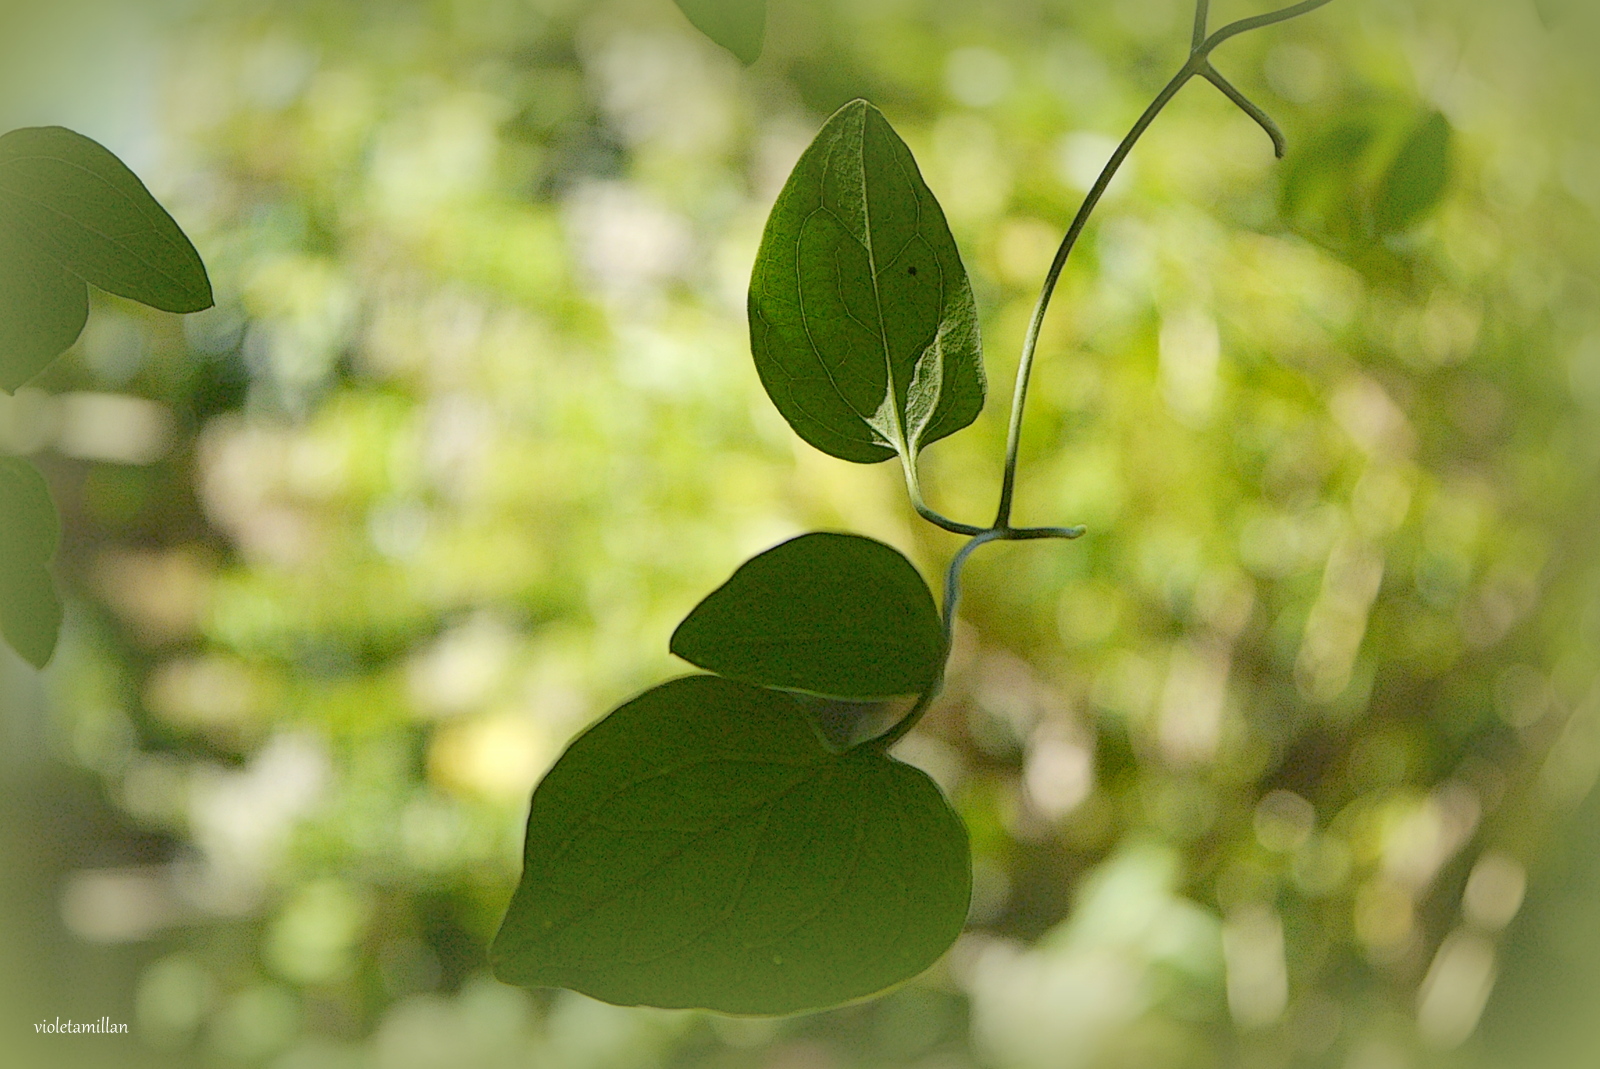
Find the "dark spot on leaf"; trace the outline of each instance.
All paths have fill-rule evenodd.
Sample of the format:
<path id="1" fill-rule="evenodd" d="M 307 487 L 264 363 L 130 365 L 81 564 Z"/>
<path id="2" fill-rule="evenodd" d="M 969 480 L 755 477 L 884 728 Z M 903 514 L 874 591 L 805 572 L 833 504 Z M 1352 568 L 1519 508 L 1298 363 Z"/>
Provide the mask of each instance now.
<path id="1" fill-rule="evenodd" d="M 918 274 L 918 270 L 916 266 L 912 266 L 908 268 L 908 272 L 911 276 L 915 276 Z"/>

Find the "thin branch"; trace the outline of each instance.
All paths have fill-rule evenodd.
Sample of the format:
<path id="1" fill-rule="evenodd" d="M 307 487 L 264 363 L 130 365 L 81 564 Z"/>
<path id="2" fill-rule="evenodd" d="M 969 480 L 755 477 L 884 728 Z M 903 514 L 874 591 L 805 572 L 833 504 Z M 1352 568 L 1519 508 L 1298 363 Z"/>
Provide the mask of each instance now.
<path id="1" fill-rule="evenodd" d="M 1049 270 L 1026 337 L 1017 376 L 1008 436 L 1001 494 L 995 527 L 1002 530 L 1009 527 L 1013 502 L 1023 414 L 1033 366 L 1044 321 L 1064 268 L 1090 218 L 1133 149 L 1158 116 L 1197 71 L 1192 61 L 1174 77 L 1146 110 L 1115 151 L 1077 213 Z"/>
<path id="2" fill-rule="evenodd" d="M 1197 0 L 1194 34 L 1192 41 L 1192 51 L 1198 51 L 1204 44 L 1209 28 L 1209 12 L 1210 0 Z"/>
<path id="3" fill-rule="evenodd" d="M 1299 17 L 1327 5 L 1333 0 L 1306 0 L 1293 6 L 1231 23 L 1195 44 L 1187 63 L 1157 97 L 1116 150 L 1078 212 L 1050 268 L 1025 339 L 1014 392 L 999 507 L 994 527 L 1008 529 L 1014 498 L 1022 419 L 1042 326 L 1067 261 L 1089 220 L 1124 162 L 1144 133 L 1180 90 L 1198 73 L 1211 78 L 1209 56 L 1224 42 L 1242 34 Z M 1275 148 L 1282 154 L 1282 134 L 1269 117 L 1217 73 L 1215 83 L 1273 137 Z M 1196 23 L 1202 31 L 1209 14 L 1209 0 L 1197 0 Z"/>
<path id="4" fill-rule="evenodd" d="M 908 494 L 914 509 L 924 520 L 948 532 L 969 537 L 974 537 L 985 533 L 985 529 L 976 526 L 960 523 L 942 515 L 927 505 L 923 496 L 915 458 L 906 458 L 902 453 L 901 458 Z"/>
<path id="5" fill-rule="evenodd" d="M 1267 132 L 1280 159 L 1285 153 L 1285 138 L 1274 121 L 1212 66 L 1209 56 L 1225 41 L 1253 30 L 1284 22 L 1323 7 L 1332 0 L 1308 0 L 1267 14 L 1239 20 L 1207 36 L 1210 0 L 1196 0 L 1195 28 L 1189 59 L 1148 107 L 1111 156 L 1076 214 L 1050 267 L 1028 329 L 1018 370 L 1008 431 L 1004 472 L 997 518 L 991 528 L 984 530 L 950 520 L 927 507 L 921 496 L 915 458 L 902 458 L 908 489 L 917 512 L 936 526 L 972 539 L 954 556 L 946 575 L 943 626 L 946 663 L 951 649 L 963 567 L 976 549 L 990 542 L 1080 538 L 1085 528 L 1012 528 L 1010 521 L 1014 500 L 1023 415 L 1043 324 L 1067 262 L 1090 219 L 1133 149 L 1166 107 L 1196 75 L 1205 77 Z M 944 682 L 942 668 L 940 676 L 919 698 L 907 715 L 885 734 L 865 744 L 884 752 L 912 730 L 941 690 Z"/>
<path id="6" fill-rule="evenodd" d="M 1057 540 L 1076 540 L 1083 537 L 1087 532 L 1087 528 L 1082 525 L 1068 528 L 1050 527 L 1009 529 L 1003 532 L 1004 540 L 1009 541 Z"/>
<path id="7" fill-rule="evenodd" d="M 1295 5 L 1261 15 L 1239 20 L 1217 31 L 1204 41 L 1196 51 L 1200 56 L 1208 56 L 1224 42 L 1236 36 L 1293 19 L 1309 13 L 1327 5 L 1333 0 L 1305 0 Z"/>
<path id="8" fill-rule="evenodd" d="M 943 617 L 944 661 L 947 665 L 953 643 L 956 614 L 959 602 L 961 574 L 968 559 L 980 547 L 991 542 L 1006 540 L 1006 532 L 992 530 L 979 533 L 954 556 L 947 570 L 944 594 Z M 943 667 L 939 679 L 921 695 L 908 713 L 886 733 L 865 743 L 884 753 L 914 728 L 943 687 Z"/>
<path id="9" fill-rule="evenodd" d="M 1276 157 L 1283 160 L 1287 150 L 1287 140 L 1281 129 L 1271 117 L 1236 87 L 1208 61 L 1201 71 L 1201 75 L 1223 93 L 1236 105 L 1260 125 L 1272 141 Z"/>

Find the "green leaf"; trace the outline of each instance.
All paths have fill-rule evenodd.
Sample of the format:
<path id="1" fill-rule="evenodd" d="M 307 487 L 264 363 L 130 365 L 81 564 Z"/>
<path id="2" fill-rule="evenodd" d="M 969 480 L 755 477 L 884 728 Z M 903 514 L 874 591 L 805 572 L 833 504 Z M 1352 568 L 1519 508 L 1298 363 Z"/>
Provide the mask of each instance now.
<path id="1" fill-rule="evenodd" d="M 62 606 L 47 568 L 60 544 L 60 522 L 47 485 L 39 472 L 24 460 L 0 456 L 0 634 L 22 657 L 41 669 L 51 659 L 58 640 L 62 619 Z"/>
<path id="2" fill-rule="evenodd" d="M 670 651 L 697 666 L 745 682 L 858 702 L 924 692 L 939 679 L 945 657 L 943 629 L 932 595 L 914 566 L 895 549 L 863 536 L 818 533 L 800 536 L 744 563 L 727 582 L 699 604 L 673 634 Z"/>
<path id="3" fill-rule="evenodd" d="M 1453 134 L 1451 126 L 1443 114 L 1434 112 L 1422 121 L 1405 141 L 1383 178 L 1374 201 L 1374 223 L 1379 233 L 1390 235 L 1402 233 L 1414 227 L 1438 206 L 1449 186 L 1452 167 Z"/>
<path id="4" fill-rule="evenodd" d="M 61 535 L 60 522 L 47 484 L 42 475 L 28 462 L 14 457 L 0 457 L 0 559 L 19 559 L 31 564 L 49 563 L 58 551 Z"/>
<path id="5" fill-rule="evenodd" d="M 0 563 L 0 632 L 15 651 L 36 668 L 44 668 L 52 658 L 57 645 L 63 618 L 63 609 L 51 575 L 45 567 L 13 561 Z"/>
<path id="6" fill-rule="evenodd" d="M 112 153 L 89 138 L 58 126 L 18 129 L 0 138 L 0 198 L 29 237 L 68 271 L 106 291 L 170 312 L 196 312 L 212 306 L 212 288 L 199 254 L 170 215 L 156 201 L 136 175 Z"/>
<path id="7" fill-rule="evenodd" d="M 31 242 L 6 225 L 8 221 L 0 211 L 0 388 L 10 394 L 43 370 L 76 341 L 88 318 L 88 294 L 85 282 L 62 269 Z"/>
<path id="8" fill-rule="evenodd" d="M 700 675 L 668 683 L 621 707 L 574 742 L 535 791 L 528 820 L 524 872 L 492 951 L 496 976 L 522 986 L 562 986 L 612 1003 L 773 1015 L 813 1010 L 872 995 L 922 972 L 950 946 L 963 926 L 970 895 L 970 858 L 965 829 L 936 786 L 921 772 L 867 747 L 836 755 L 825 749 L 794 702 L 781 693 Z"/>
<path id="9" fill-rule="evenodd" d="M 755 63 L 760 56 L 764 45 L 767 11 L 766 0 L 674 0 L 690 21 L 708 37 L 735 55 L 747 66 Z"/>
<path id="10" fill-rule="evenodd" d="M 752 349 L 760 378 L 778 409 L 802 438 L 832 456 L 862 464 L 915 455 L 920 449 L 971 424 L 983 408 L 985 385 L 974 299 L 962 261 L 939 204 L 923 180 L 911 153 L 878 109 L 859 99 L 835 113 L 799 161 L 771 213 L 753 274 L 749 302 Z"/>

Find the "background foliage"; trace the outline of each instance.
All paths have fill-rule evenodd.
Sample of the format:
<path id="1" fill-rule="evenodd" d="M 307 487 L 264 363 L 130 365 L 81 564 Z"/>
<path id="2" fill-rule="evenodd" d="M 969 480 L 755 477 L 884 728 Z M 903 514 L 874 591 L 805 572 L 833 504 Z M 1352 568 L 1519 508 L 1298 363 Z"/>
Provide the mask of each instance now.
<path id="1" fill-rule="evenodd" d="M 332 1 L 9 11 L 6 127 L 62 121 L 127 159 L 195 239 L 212 272 L 219 307 L 182 320 L 103 296 L 70 356 L 0 410 L 0 446 L 45 468 L 68 523 L 58 568 L 70 591 L 64 648 L 43 677 L 6 659 L 0 1021 L 19 1065 L 478 1066 L 1322 1066 L 1372 1069 L 1452 1063 L 1577 1064 L 1594 957 L 1593 817 L 1578 810 L 1600 766 L 1594 670 L 1592 420 L 1600 389 L 1593 255 L 1600 152 L 1581 60 L 1585 12 L 1530 4 L 1346 3 L 1223 52 L 1217 65 L 1274 110 L 1293 138 L 1281 168 L 1258 130 L 1199 84 L 1161 121 L 1091 231 L 1050 318 L 1026 439 L 1018 522 L 1086 522 L 1091 535 L 1073 546 L 991 546 L 972 563 L 949 690 L 900 752 L 941 780 L 972 830 L 978 875 L 968 931 L 940 967 L 880 1002 L 775 1024 L 617 1009 L 563 993 L 530 996 L 487 979 L 486 947 L 515 882 L 527 792 L 576 730 L 681 665 L 666 653 L 673 625 L 740 560 L 805 529 L 853 529 L 900 547 L 934 577 L 957 543 L 905 510 L 895 471 L 838 463 L 796 442 L 763 397 L 749 355 L 742 301 L 762 222 L 789 168 L 825 116 L 856 95 L 879 104 L 915 150 L 972 270 L 992 382 L 1008 382 L 1036 287 L 1077 200 L 1114 142 L 1183 56 L 1187 2 L 775 2 L 763 60 L 747 72 L 661 0 Z M 927 453 L 929 496 L 961 519 L 992 508 L 1005 413 L 993 403 L 973 430 Z M 134 1037 L 33 1039 L 35 1019 L 127 1019 Z"/>

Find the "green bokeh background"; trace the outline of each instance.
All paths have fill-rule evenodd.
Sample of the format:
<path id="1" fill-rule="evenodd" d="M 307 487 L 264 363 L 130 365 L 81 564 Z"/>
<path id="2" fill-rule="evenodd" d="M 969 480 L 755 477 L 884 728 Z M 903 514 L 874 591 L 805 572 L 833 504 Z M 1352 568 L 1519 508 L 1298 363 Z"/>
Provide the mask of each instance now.
<path id="1" fill-rule="evenodd" d="M 1278 117 L 1292 138 L 1287 162 L 1208 85 L 1192 86 L 1151 134 L 1091 228 L 1050 316 L 1025 437 L 1018 522 L 1088 524 L 1083 542 L 986 547 L 972 562 L 948 691 L 900 752 L 944 784 L 973 833 L 978 879 L 969 931 L 936 969 L 877 1002 L 778 1023 L 613 1008 L 565 993 L 523 993 L 488 978 L 484 952 L 516 880 L 527 793 L 573 733 L 640 690 L 685 670 L 665 649 L 675 623 L 745 558 L 805 529 L 855 530 L 897 545 L 934 579 L 960 542 L 915 520 L 893 469 L 835 462 L 798 442 L 761 394 L 744 334 L 743 294 L 766 212 L 794 160 L 828 113 L 857 95 L 878 103 L 913 148 L 960 241 L 979 297 L 993 397 L 978 425 L 928 451 L 926 484 L 941 511 L 976 523 L 994 508 L 1010 379 L 1039 280 L 1095 169 L 1182 58 L 1192 8 L 1180 0 L 774 0 L 767 55 L 749 71 L 697 35 L 668 0 L 461 0 L 96 4 L 5 8 L 0 117 L 7 127 L 60 122 L 99 139 L 137 170 L 195 239 L 217 284 L 218 308 L 182 320 L 100 296 L 84 339 L 30 389 L 0 403 L 0 447 L 45 469 L 68 523 L 59 572 L 71 602 L 63 648 L 43 675 L 0 659 L 0 1052 L 7 1065 L 614 1069 L 673 1066 L 738 1069 L 1592 1066 L 1600 1049 L 1600 814 L 1589 797 L 1600 763 L 1594 551 L 1600 327 L 1595 251 L 1600 145 L 1584 5 L 1338 1 L 1312 18 L 1227 45 L 1217 64 Z M 1384 178 L 1403 143 L 1439 115 L 1452 133 L 1441 195 L 1396 208 Z M 34 1036 L 34 1021 L 108 1016 L 126 1036 Z M 1219 20 L 1263 10 L 1241 1 L 1216 4 Z"/>

